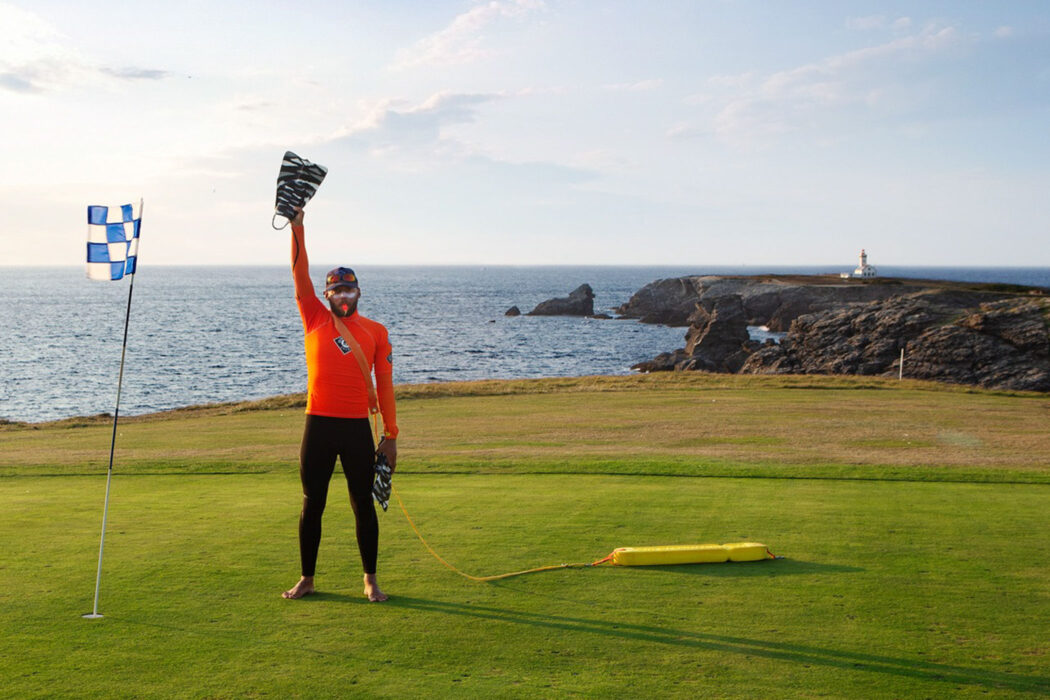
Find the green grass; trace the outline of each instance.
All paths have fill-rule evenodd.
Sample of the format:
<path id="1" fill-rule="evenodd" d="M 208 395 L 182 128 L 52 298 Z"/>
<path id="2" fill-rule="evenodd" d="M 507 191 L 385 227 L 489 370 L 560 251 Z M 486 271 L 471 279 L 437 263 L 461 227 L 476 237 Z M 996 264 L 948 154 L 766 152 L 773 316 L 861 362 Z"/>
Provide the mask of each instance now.
<path id="1" fill-rule="evenodd" d="M 430 545 L 455 565 L 476 576 L 602 557 L 618 546 L 760 540 L 786 559 L 746 564 L 559 570 L 477 585 L 444 568 L 421 545 L 395 505 L 381 519 L 380 580 L 393 599 L 382 606 L 363 602 L 351 513 L 342 487 L 332 489 L 318 571 L 321 595 L 289 602 L 277 595 L 297 578 L 296 524 L 300 495 L 295 462 L 302 417 L 294 397 L 252 406 L 209 407 L 121 423 L 98 621 L 80 619 L 92 605 L 109 427 L 92 421 L 0 429 L 0 639 L 3 696 L 212 697 L 487 696 L 857 697 L 1050 696 L 1045 621 L 1050 618 L 1048 449 L 1048 397 L 967 391 L 934 385 L 805 377 L 754 381 L 662 376 L 402 388 L 402 463 L 394 483 Z"/>
<path id="2" fill-rule="evenodd" d="M 520 473 L 539 472 L 670 474 L 701 476 L 765 476 L 1050 483 L 1050 442 L 1044 438 L 1050 421 L 1050 397 L 1044 394 L 1000 393 L 922 382 L 834 377 L 743 377 L 689 373 L 623 377 L 602 377 L 408 386 L 400 388 L 399 422 L 406 436 L 401 448 L 412 471 Z M 120 470 L 137 473 L 273 471 L 295 466 L 302 423 L 301 395 L 245 404 L 190 409 L 120 422 Z M 0 426 L 0 475 L 97 473 L 106 466 L 112 425 L 104 419 L 78 419 L 53 424 Z"/>

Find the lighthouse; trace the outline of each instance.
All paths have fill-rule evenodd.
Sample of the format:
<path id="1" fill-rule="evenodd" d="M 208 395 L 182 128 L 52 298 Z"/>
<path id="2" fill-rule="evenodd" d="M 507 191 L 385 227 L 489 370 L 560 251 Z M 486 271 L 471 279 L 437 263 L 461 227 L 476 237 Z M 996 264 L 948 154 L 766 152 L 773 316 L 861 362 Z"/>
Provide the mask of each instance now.
<path id="1" fill-rule="evenodd" d="M 877 271 L 875 267 L 868 264 L 866 251 L 862 249 L 859 255 L 859 266 L 851 273 L 843 273 L 839 276 L 844 279 L 855 278 L 873 278 L 877 277 Z"/>

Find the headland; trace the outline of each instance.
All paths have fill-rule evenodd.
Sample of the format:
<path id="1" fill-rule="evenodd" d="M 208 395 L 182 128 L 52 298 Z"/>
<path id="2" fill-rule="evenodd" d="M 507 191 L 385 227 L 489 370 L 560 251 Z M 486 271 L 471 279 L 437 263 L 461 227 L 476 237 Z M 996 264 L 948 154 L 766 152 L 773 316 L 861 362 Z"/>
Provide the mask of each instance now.
<path id="1" fill-rule="evenodd" d="M 641 371 L 701 371 L 748 374 L 830 374 L 896 376 L 952 382 L 1005 390 L 1050 391 L 1050 289 L 1017 285 L 894 278 L 845 279 L 831 275 L 762 275 L 754 276 L 694 276 L 658 280 L 642 288 L 617 310 L 622 317 L 687 328 L 685 346 L 634 366 Z M 780 343 L 751 341 L 748 326 L 765 326 L 768 330 L 786 332 Z"/>

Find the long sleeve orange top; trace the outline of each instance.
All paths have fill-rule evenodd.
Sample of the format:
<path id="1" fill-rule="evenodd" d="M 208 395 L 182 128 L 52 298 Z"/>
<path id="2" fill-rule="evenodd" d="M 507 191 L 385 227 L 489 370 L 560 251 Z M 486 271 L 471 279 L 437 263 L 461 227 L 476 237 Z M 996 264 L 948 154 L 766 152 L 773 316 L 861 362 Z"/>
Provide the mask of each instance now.
<path id="1" fill-rule="evenodd" d="M 369 416 L 368 389 L 360 368 L 351 353 L 345 350 L 330 310 L 317 296 L 309 276 L 304 227 L 292 225 L 291 257 L 296 299 L 304 327 L 306 360 L 308 373 L 307 414 L 341 418 L 365 418 Z M 375 377 L 375 384 L 385 435 L 389 439 L 396 439 L 398 432 L 392 377 L 392 351 L 387 330 L 382 324 L 367 318 L 356 312 L 341 320 L 359 344 Z"/>

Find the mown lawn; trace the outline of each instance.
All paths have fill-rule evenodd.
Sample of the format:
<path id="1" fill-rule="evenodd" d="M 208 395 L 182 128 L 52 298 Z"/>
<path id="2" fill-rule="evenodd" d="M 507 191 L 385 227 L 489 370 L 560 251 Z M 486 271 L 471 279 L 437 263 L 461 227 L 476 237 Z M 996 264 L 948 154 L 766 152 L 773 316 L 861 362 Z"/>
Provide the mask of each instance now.
<path id="1" fill-rule="evenodd" d="M 834 377 L 745 377 L 689 373 L 640 376 L 473 382 L 399 387 L 399 422 L 404 434 L 400 445 L 408 471 L 521 473 L 537 471 L 701 475 L 1050 482 L 1050 395 L 989 392 L 926 382 Z M 282 471 L 295 467 L 302 428 L 302 395 L 243 404 L 188 409 L 152 416 L 121 419 L 118 461 L 120 471 L 137 473 Z M 29 426 L 0 425 L 0 475 L 95 474 L 105 470 L 111 437 L 111 419 L 95 418 Z"/>
<path id="2" fill-rule="evenodd" d="M 857 697 L 1034 696 L 1050 694 L 1045 621 L 1050 618 L 1049 447 L 1044 443 L 1050 402 L 1045 395 L 1004 395 L 919 384 L 791 378 L 748 383 L 716 379 L 628 377 L 402 388 L 402 463 L 394 482 L 419 528 L 442 556 L 471 574 L 492 574 L 536 566 L 596 560 L 619 546 L 759 540 L 785 559 L 746 564 L 558 570 L 481 584 L 462 579 L 428 555 L 395 505 L 381 517 L 380 580 L 393 598 L 381 606 L 362 600 L 352 518 L 342 488 L 332 489 L 317 579 L 323 593 L 302 601 L 283 601 L 278 593 L 297 579 L 296 523 L 300 496 L 294 459 L 303 417 L 290 398 L 262 406 L 210 408 L 127 422 L 120 430 L 100 602 L 104 620 L 82 620 L 92 606 L 109 430 L 105 425 L 10 427 L 0 431 L 0 629 L 3 696 L 19 697 L 621 696 Z"/>

